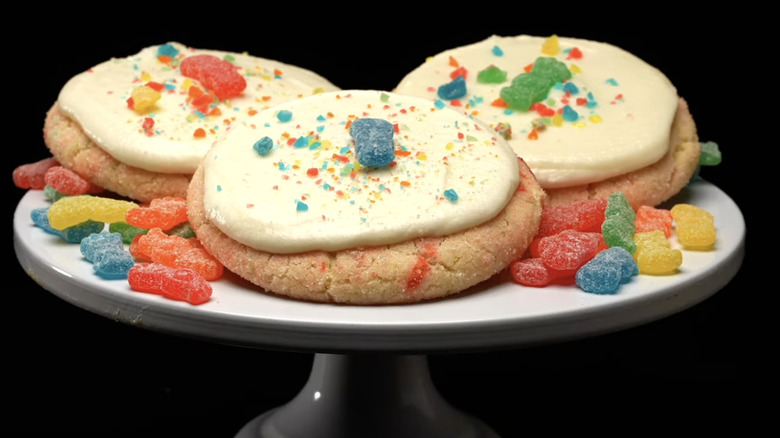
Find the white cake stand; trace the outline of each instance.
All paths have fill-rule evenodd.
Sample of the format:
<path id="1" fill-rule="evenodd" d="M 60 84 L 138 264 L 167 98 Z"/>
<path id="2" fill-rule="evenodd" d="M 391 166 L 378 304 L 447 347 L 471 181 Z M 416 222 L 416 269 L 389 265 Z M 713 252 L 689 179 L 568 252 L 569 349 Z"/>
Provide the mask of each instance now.
<path id="1" fill-rule="evenodd" d="M 315 356 L 309 380 L 297 396 L 288 403 L 256 417 L 237 432 L 236 438 L 355 438 L 359 437 L 492 438 L 499 436 L 479 420 L 450 406 L 436 391 L 428 374 L 427 353 L 523 346 L 586 337 L 628 328 L 666 317 L 702 301 L 721 289 L 737 273 L 744 255 L 745 222 L 740 209 L 729 196 L 705 180 L 692 183 L 671 203 L 691 203 L 709 211 L 715 216 L 718 240 L 713 251 L 683 251 L 683 264 L 677 274 L 666 276 L 639 275 L 613 295 L 593 295 L 571 286 L 528 288 L 514 283 L 507 275 L 499 276 L 459 296 L 424 304 L 368 307 L 305 303 L 271 296 L 229 273 L 214 284 L 213 298 L 207 304 L 196 306 L 130 290 L 126 280 L 104 280 L 95 275 L 91 264 L 82 258 L 78 245 L 65 243 L 31 224 L 31 210 L 49 205 L 42 191 L 29 191 L 18 204 L 14 219 L 14 245 L 19 262 L 31 278 L 53 294 L 77 306 L 114 320 L 143 328 L 232 345 L 313 352 Z"/>

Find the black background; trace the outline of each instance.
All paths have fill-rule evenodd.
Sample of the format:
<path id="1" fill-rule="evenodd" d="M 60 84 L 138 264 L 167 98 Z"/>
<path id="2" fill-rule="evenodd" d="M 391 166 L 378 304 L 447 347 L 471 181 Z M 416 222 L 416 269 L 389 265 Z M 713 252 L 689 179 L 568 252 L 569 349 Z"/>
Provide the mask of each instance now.
<path id="1" fill-rule="evenodd" d="M 481 40 L 494 33 L 573 36 L 606 41 L 625 48 L 662 70 L 689 102 L 702 141 L 717 141 L 723 154 L 723 164 L 702 170 L 702 175 L 734 198 L 747 218 L 748 205 L 741 177 L 747 172 L 743 125 L 735 115 L 734 94 L 721 86 L 741 61 L 724 47 L 730 38 L 728 31 L 739 18 L 729 12 L 684 13 L 664 8 L 588 10 L 540 4 L 518 6 L 513 10 L 497 4 L 465 8 L 451 6 L 413 14 L 410 6 L 353 6 L 343 3 L 298 8 L 300 12 L 278 12 L 269 3 L 246 6 L 226 4 L 207 8 L 179 5 L 137 4 L 101 18 L 100 10 L 45 10 L 45 17 L 31 11 L 17 15 L 21 31 L 5 27 L 4 131 L 12 142 L 6 144 L 6 194 L 11 197 L 6 212 L 6 271 L 10 276 L 4 287 L 3 347 L 5 418 L 0 428 L 23 431 L 99 433 L 103 436 L 186 436 L 231 437 L 253 417 L 292 399 L 306 381 L 312 362 L 312 352 L 262 350 L 216 344 L 128 326 L 71 305 L 38 286 L 20 268 L 13 252 L 11 218 L 24 191 L 15 187 L 10 177 L 14 167 L 49 156 L 41 138 L 44 115 L 69 77 L 111 57 L 128 56 L 147 46 L 175 40 L 195 47 L 244 52 L 314 70 L 342 88 L 392 89 L 407 72 L 440 50 Z M 732 391 L 746 388 L 747 370 L 760 361 L 749 347 L 748 257 L 732 283 L 702 303 L 658 321 L 614 333 L 566 342 L 496 351 L 438 352 L 428 355 L 431 377 L 442 395 L 457 407 L 485 421 L 503 438 L 518 437 L 532 430 L 593 432 L 665 429 L 672 424 L 719 427 L 740 417 L 731 410 L 742 404 Z"/>

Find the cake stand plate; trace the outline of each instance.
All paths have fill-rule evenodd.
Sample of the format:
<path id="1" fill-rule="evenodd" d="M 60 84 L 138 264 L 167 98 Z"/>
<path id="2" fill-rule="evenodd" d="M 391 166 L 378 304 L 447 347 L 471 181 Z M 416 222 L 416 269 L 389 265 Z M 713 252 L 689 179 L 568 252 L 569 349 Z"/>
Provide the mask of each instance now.
<path id="1" fill-rule="evenodd" d="M 683 263 L 677 274 L 664 276 L 638 275 L 612 295 L 588 294 L 573 286 L 524 287 L 513 282 L 506 272 L 455 297 L 415 305 L 359 306 L 306 303 L 273 296 L 229 273 L 214 283 L 211 301 L 197 306 L 131 290 L 126 280 L 105 280 L 95 275 L 91 264 L 81 257 L 79 246 L 67 243 L 34 226 L 30 218 L 32 210 L 50 205 L 42 191 L 28 191 L 17 205 L 14 218 L 14 245 L 18 260 L 29 276 L 51 293 L 79 307 L 117 321 L 147 329 L 221 343 L 259 348 L 305 351 L 316 353 L 309 381 L 297 397 L 285 405 L 257 417 L 239 431 L 237 437 L 293 438 L 302 437 L 434 437 L 492 438 L 497 436 L 487 425 L 449 406 L 437 393 L 430 382 L 425 354 L 438 351 L 463 351 L 522 346 L 586 337 L 637 326 L 683 310 L 713 295 L 736 275 L 744 255 L 745 221 L 735 201 L 713 184 L 700 180 L 690 184 L 668 204 L 690 203 L 713 213 L 718 235 L 714 249 L 706 251 L 683 251 Z"/>

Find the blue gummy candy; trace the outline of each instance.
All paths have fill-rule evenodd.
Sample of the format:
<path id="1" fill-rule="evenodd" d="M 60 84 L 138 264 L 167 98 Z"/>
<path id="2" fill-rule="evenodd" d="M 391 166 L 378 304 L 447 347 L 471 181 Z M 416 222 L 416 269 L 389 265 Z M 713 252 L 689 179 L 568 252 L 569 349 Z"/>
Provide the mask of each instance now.
<path id="1" fill-rule="evenodd" d="M 93 265 L 95 273 L 102 278 L 107 279 L 127 279 L 129 271 L 133 266 L 135 262 L 133 256 L 128 252 L 123 249 L 111 248 L 97 253 Z"/>
<path id="2" fill-rule="evenodd" d="M 88 236 L 81 240 L 80 247 L 80 251 L 87 261 L 94 262 L 98 257 L 100 253 L 112 250 L 124 250 L 124 244 L 123 237 L 120 233 L 104 232 L 100 232 Z"/>
<path id="3" fill-rule="evenodd" d="M 464 97 L 467 93 L 466 83 L 465 79 L 461 76 L 457 76 L 454 80 L 447 84 L 441 85 L 438 89 L 438 96 L 442 99 L 447 100 L 458 99 Z"/>
<path id="4" fill-rule="evenodd" d="M 613 264 L 620 269 L 621 277 L 621 283 L 624 283 L 630 280 L 633 276 L 638 275 L 639 269 L 635 259 L 629 251 L 621 247 L 613 247 L 599 253 L 601 254 L 600 259 Z"/>
<path id="5" fill-rule="evenodd" d="M 632 277 L 638 274 L 638 266 L 632 255 L 625 249 L 621 247 L 613 247 L 600 252 L 592 259 L 578 270 L 575 276 L 575 282 L 583 291 L 596 294 L 616 294 L 621 284 L 628 282 Z"/>
<path id="6" fill-rule="evenodd" d="M 60 231 L 51 227 L 48 216 L 49 207 L 42 207 L 31 210 L 31 219 L 34 225 L 48 233 L 60 237 Z"/>
<path id="7" fill-rule="evenodd" d="M 350 135 L 355 139 L 355 148 L 357 159 L 363 166 L 376 167 L 383 167 L 389 165 L 393 161 L 395 157 L 393 137 L 394 133 L 394 125 L 384 119 L 363 118 L 354 121 L 350 127 Z"/>
<path id="8" fill-rule="evenodd" d="M 92 234 L 101 232 L 105 228 L 105 224 L 106 223 L 92 220 L 88 220 L 81 223 L 64 229 L 60 231 L 60 237 L 64 240 L 70 243 L 80 243 L 83 239 Z"/>

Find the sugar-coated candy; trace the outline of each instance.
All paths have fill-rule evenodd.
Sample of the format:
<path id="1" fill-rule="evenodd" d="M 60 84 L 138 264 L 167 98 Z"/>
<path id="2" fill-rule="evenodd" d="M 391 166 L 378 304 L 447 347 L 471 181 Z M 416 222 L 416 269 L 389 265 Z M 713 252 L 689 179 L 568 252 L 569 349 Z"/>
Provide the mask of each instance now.
<path id="1" fill-rule="evenodd" d="M 57 230 L 51 227 L 48 217 L 48 213 L 49 207 L 39 207 L 41 208 L 36 208 L 31 211 L 31 219 L 34 225 L 39 228 L 48 233 L 60 237 L 60 230 Z"/>
<path id="2" fill-rule="evenodd" d="M 124 222 L 114 222 L 109 224 L 108 231 L 114 233 L 119 233 L 122 237 L 123 243 L 130 244 L 136 236 L 141 234 L 145 234 L 148 230 L 143 228 L 133 226 Z"/>
<path id="3" fill-rule="evenodd" d="M 97 259 L 98 253 L 113 249 L 124 250 L 124 243 L 122 237 L 119 233 L 115 233 L 102 231 L 86 237 L 80 242 L 80 252 L 88 262 L 93 262 Z"/>
<path id="4" fill-rule="evenodd" d="M 128 272 L 134 266 L 135 261 L 131 254 L 124 249 L 124 243 L 122 237 L 119 233 L 104 232 L 93 233 L 81 240 L 80 250 L 85 259 L 93 264 L 93 268 L 96 274 L 101 277 L 107 279 L 122 279 L 127 278 Z"/>
<path id="5" fill-rule="evenodd" d="M 706 142 L 701 142 L 701 151 L 699 164 L 703 166 L 715 166 L 721 163 L 722 159 L 722 156 L 717 143 L 710 141 Z"/>
<path id="6" fill-rule="evenodd" d="M 194 270 L 187 268 L 175 268 L 153 263 L 142 263 L 134 265 L 128 272 L 128 282 L 131 288 L 136 291 L 157 294 L 173 300 L 184 301 L 196 305 L 208 302 L 212 294 L 212 287 L 205 279 Z"/>
<path id="7" fill-rule="evenodd" d="M 145 234 L 137 236 L 131 244 L 129 249 L 135 258 L 142 261 L 148 261 L 176 268 L 189 268 L 195 270 L 207 280 L 215 280 L 221 277 L 224 271 L 223 265 L 207 252 L 196 239 L 187 239 L 179 236 L 164 234 L 160 228 L 152 228 Z"/>
<path id="8" fill-rule="evenodd" d="M 105 224 L 106 223 L 89 219 L 85 221 L 65 228 L 66 229 L 59 230 L 60 236 L 62 239 L 69 243 L 80 243 L 85 238 L 92 234 L 100 232 L 105 228 Z"/>
<path id="9" fill-rule="evenodd" d="M 54 157 L 49 157 L 35 162 L 21 165 L 15 168 L 12 174 L 13 181 L 16 187 L 23 189 L 43 190 L 46 185 L 45 178 L 46 171 L 52 167 L 61 165 Z"/>
<path id="10" fill-rule="evenodd" d="M 683 256 L 680 250 L 671 248 L 671 244 L 662 230 L 653 230 L 652 231 L 640 232 L 635 234 L 634 239 L 636 243 L 636 250 L 633 256 L 636 261 L 640 273 L 654 275 L 662 275 L 674 273 L 682 264 L 683 260 Z"/>
<path id="11" fill-rule="evenodd" d="M 173 266 L 175 262 L 177 255 L 190 247 L 189 240 L 172 237 L 166 234 L 160 228 L 152 228 L 142 235 L 137 236 L 130 245 L 130 252 L 138 259 L 144 261 L 151 261 L 169 266 Z"/>
<path id="12" fill-rule="evenodd" d="M 170 229 L 165 231 L 166 234 L 178 236 L 184 238 L 189 239 L 197 237 L 189 222 L 185 222 L 177 225 Z"/>
<path id="13" fill-rule="evenodd" d="M 361 165 L 373 167 L 383 167 L 389 165 L 395 158 L 393 137 L 394 133 L 394 125 L 386 120 L 373 118 L 362 118 L 353 121 L 349 129 L 350 135 L 354 138 L 356 156 Z"/>
<path id="14" fill-rule="evenodd" d="M 62 166 L 55 166 L 48 169 L 44 176 L 46 185 L 51 187 L 61 194 L 69 196 L 87 194 L 97 194 L 103 191 L 102 188 L 88 181 L 75 172 Z"/>
<path id="15" fill-rule="evenodd" d="M 135 264 L 133 257 L 126 250 L 120 250 L 114 249 L 102 252 L 98 254 L 96 259 L 93 263 L 93 268 L 97 276 L 106 279 L 126 279 L 129 271 Z"/>
<path id="16" fill-rule="evenodd" d="M 585 292 L 597 294 L 615 294 L 619 289 L 620 285 L 626 283 L 634 276 L 638 274 L 638 266 L 632 255 L 623 247 L 615 246 L 602 251 L 578 270 L 575 276 L 575 283 Z"/>
<path id="17" fill-rule="evenodd" d="M 574 230 L 564 230 L 557 234 L 543 237 L 539 240 L 537 249 L 540 257 L 545 266 L 561 271 L 574 270 L 578 269 L 591 259 L 600 251 L 607 247 L 601 234 L 592 232 L 582 232 Z"/>
<path id="18" fill-rule="evenodd" d="M 534 63 L 533 67 L 529 73 L 521 73 L 512 79 L 511 85 L 502 88 L 499 93 L 502 100 L 511 107 L 520 110 L 526 111 L 530 109 L 533 104 L 546 98 L 550 90 L 555 84 L 571 78 L 571 73 L 563 62 L 551 57 L 538 57 Z"/>
<path id="19" fill-rule="evenodd" d="M 437 91 L 437 95 L 444 100 L 449 100 L 458 99 L 466 96 L 467 92 L 466 81 L 462 76 L 457 76 L 450 82 L 446 84 L 440 85 Z"/>
<path id="20" fill-rule="evenodd" d="M 671 209 L 671 214 L 675 223 L 675 232 L 680 243 L 685 247 L 691 249 L 706 249 L 712 247 L 716 240 L 716 231 L 713 215 L 709 212 L 692 204 L 675 204 Z"/>
<path id="21" fill-rule="evenodd" d="M 573 279 L 577 270 L 563 271 L 557 270 L 547 267 L 544 263 L 541 258 L 535 257 L 531 258 L 517 259 L 510 264 L 509 270 L 515 282 L 526 286 L 537 287 L 543 287 L 549 285 L 562 279 Z"/>
<path id="22" fill-rule="evenodd" d="M 607 203 L 607 199 L 588 199 L 565 205 L 548 206 L 543 209 L 540 222 L 538 236 L 548 236 L 556 234 L 564 230 L 569 229 L 586 232 L 601 232 L 602 223 L 604 222 Z"/>
<path id="23" fill-rule="evenodd" d="M 145 229 L 160 228 L 163 230 L 167 230 L 188 220 L 186 202 L 185 198 L 169 196 L 167 197 L 153 199 L 148 205 L 140 205 L 127 211 L 125 221 L 130 225 Z"/>
<path id="24" fill-rule="evenodd" d="M 538 57 L 534 62 L 532 69 L 530 74 L 540 76 L 546 77 L 550 83 L 551 87 L 557 83 L 561 83 L 571 78 L 572 75 L 566 64 L 552 57 Z"/>
<path id="25" fill-rule="evenodd" d="M 48 233 L 56 236 L 69 243 L 80 243 L 86 237 L 94 233 L 100 232 L 106 227 L 103 222 L 88 220 L 61 230 L 56 229 L 51 226 L 49 220 L 49 207 L 36 208 L 31 211 L 31 219 L 34 225 Z"/>
<path id="26" fill-rule="evenodd" d="M 633 238 L 635 231 L 636 214 L 633 208 L 628 201 L 623 192 L 618 191 L 610 195 L 607 200 L 607 206 L 605 210 L 605 218 L 602 224 L 602 232 L 605 241 L 609 247 L 622 247 L 632 254 L 635 252 L 636 248 Z"/>
<path id="27" fill-rule="evenodd" d="M 63 197 L 68 196 L 58 191 L 54 188 L 48 185 L 46 185 L 43 190 L 44 194 L 44 195 L 48 200 L 52 202 L 56 202 L 58 200 Z"/>
<path id="28" fill-rule="evenodd" d="M 207 54 L 195 55 L 185 57 L 180 64 L 180 70 L 183 75 L 197 80 L 206 88 L 212 91 L 222 100 L 237 96 L 246 88 L 246 81 L 242 75 L 238 72 L 237 67 L 229 61 L 221 59 L 215 56 Z"/>
<path id="29" fill-rule="evenodd" d="M 134 202 L 90 195 L 65 196 L 53 203 L 49 209 L 49 223 L 54 228 L 60 230 L 91 220 L 107 223 L 124 221 L 128 210 L 139 206 Z"/>
<path id="30" fill-rule="evenodd" d="M 661 230 L 668 239 L 671 236 L 673 228 L 673 219 L 670 210 L 662 208 L 653 207 L 651 206 L 643 205 L 636 208 L 635 233 L 639 233 L 657 230 Z"/>

